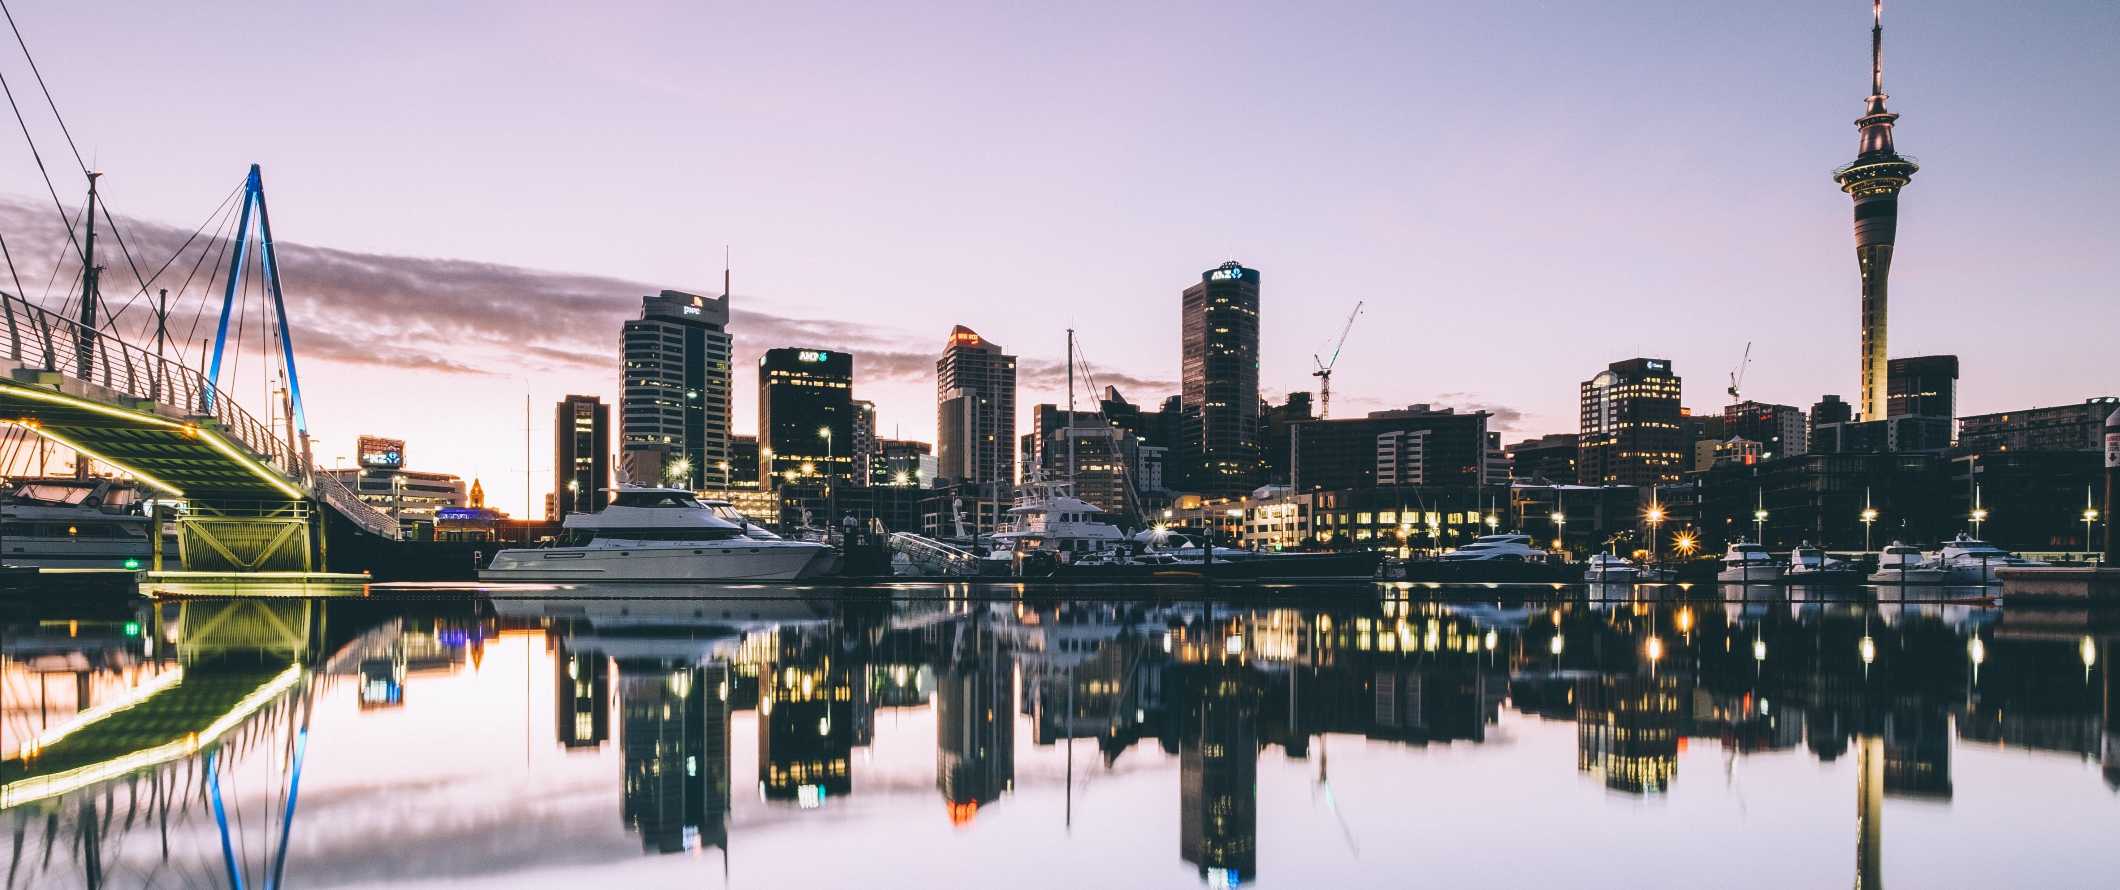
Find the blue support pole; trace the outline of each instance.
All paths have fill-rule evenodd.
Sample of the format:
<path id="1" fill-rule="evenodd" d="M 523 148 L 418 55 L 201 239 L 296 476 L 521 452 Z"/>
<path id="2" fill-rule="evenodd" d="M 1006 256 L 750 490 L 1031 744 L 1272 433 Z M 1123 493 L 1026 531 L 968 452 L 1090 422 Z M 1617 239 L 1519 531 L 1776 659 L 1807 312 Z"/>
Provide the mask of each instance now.
<path id="1" fill-rule="evenodd" d="M 238 225 L 234 234 L 236 241 L 232 255 L 218 323 L 208 381 L 212 386 L 217 388 L 231 314 L 241 281 L 242 273 L 247 256 L 252 208 L 263 200 L 260 167 L 253 163 L 246 180 L 244 201 Z M 213 390 L 209 389 L 203 395 L 206 411 L 212 411 Z"/>
<path id="2" fill-rule="evenodd" d="M 241 871 L 237 863 L 220 785 L 220 752 L 218 748 L 206 755 L 206 770 L 213 813 L 218 827 L 224 860 L 231 890 L 242 890 L 244 884 Z"/>
<path id="3" fill-rule="evenodd" d="M 291 839 L 291 829 L 298 798 L 299 784 L 305 759 L 308 731 L 306 724 L 297 734 L 287 799 L 283 811 L 283 818 L 272 870 L 267 880 L 267 890 L 277 890 L 283 879 L 288 849 Z"/>
<path id="4" fill-rule="evenodd" d="M 296 370 L 296 364 L 272 234 L 259 169 L 253 164 L 251 176 L 256 189 L 255 198 L 258 216 L 263 270 L 273 299 L 282 347 L 283 366 L 287 379 L 293 416 L 292 420 L 299 435 L 306 435 L 307 430 L 301 390 Z"/>

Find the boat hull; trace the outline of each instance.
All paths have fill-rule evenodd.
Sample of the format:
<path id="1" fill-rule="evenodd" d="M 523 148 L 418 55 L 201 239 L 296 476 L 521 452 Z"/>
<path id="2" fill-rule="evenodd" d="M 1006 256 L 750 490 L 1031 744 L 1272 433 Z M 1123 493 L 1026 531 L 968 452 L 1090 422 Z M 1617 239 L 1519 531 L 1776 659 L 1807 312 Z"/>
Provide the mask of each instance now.
<path id="1" fill-rule="evenodd" d="M 1941 569 L 1921 567 L 1898 569 L 1882 569 L 1869 575 L 1868 582 L 1883 585 L 1924 586 L 1943 585 L 1952 582 L 1948 572 Z"/>
<path id="2" fill-rule="evenodd" d="M 1373 579 L 1383 556 L 1375 553 L 1263 555 L 1237 560 L 1219 560 L 1209 563 L 1125 564 L 1061 564 L 1054 568 L 1052 577 L 1074 579 L 1159 577 L 1164 576 L 1194 576 L 1207 578 L 1256 580 L 1333 578 L 1342 579 Z"/>
<path id="3" fill-rule="evenodd" d="M 1750 583 L 1779 583 L 1783 577 L 1783 569 L 1780 565 L 1757 564 L 1746 564 L 1734 567 L 1725 567 L 1717 573 L 1717 580 L 1723 582 Z"/>
<path id="4" fill-rule="evenodd" d="M 642 582 L 781 581 L 818 577 L 829 573 L 833 562 L 830 547 L 800 542 L 777 542 L 763 546 L 639 548 L 555 548 L 502 550 L 478 573 L 481 581 L 629 581 Z"/>

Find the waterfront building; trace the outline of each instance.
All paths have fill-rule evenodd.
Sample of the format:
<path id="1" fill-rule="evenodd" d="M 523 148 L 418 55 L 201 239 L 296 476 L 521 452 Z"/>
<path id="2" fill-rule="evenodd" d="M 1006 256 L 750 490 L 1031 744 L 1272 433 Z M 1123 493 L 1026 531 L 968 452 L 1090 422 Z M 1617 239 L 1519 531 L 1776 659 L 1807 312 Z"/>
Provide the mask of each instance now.
<path id="1" fill-rule="evenodd" d="M 1699 545 L 1703 553 L 1718 553 L 1734 538 L 1752 539 L 1759 533 L 1767 546 L 1778 552 L 1805 542 L 1832 549 L 1861 550 L 1865 543 L 1864 508 L 1876 509 L 1878 518 L 1868 530 L 1871 546 L 1881 548 L 1894 539 L 1921 545 L 1947 538 L 1963 525 L 1963 516 L 1949 516 L 1943 460 L 1936 452 L 1819 452 L 1746 466 L 1735 462 L 1718 466 L 1700 476 Z M 1767 510 L 1765 523 L 1755 523 L 1755 510 Z"/>
<path id="2" fill-rule="evenodd" d="M 2086 540 L 2082 514 L 2088 502 L 2094 504 L 2104 490 L 2102 452 L 2080 449 L 2039 451 L 1997 450 L 1961 453 L 1948 461 L 1947 530 L 1971 529 L 1970 517 L 1976 508 L 1984 511 L 1978 536 L 2008 550 L 2023 552 L 2080 553 L 2095 549 Z"/>
<path id="3" fill-rule="evenodd" d="M 1957 383 L 1959 376 L 1959 358 L 1954 355 L 1932 355 L 1892 359 L 1888 363 L 1886 417 L 1924 417 L 1949 419 L 1955 417 Z"/>
<path id="4" fill-rule="evenodd" d="M 1649 487 L 1622 485 L 1570 485 L 1518 483 L 1508 485 L 1506 507 L 1499 514 L 1504 531 L 1513 530 L 1532 536 L 1534 540 L 1574 554 L 1598 552 L 1627 535 L 1635 535 L 1641 527 L 1641 516 L 1649 501 Z M 1647 546 L 1637 537 L 1628 539 L 1627 549 Z"/>
<path id="5" fill-rule="evenodd" d="M 1288 485 L 1292 477 L 1292 427 L 1297 423 L 1314 419 L 1312 393 L 1299 391 L 1290 393 L 1282 404 L 1264 407 L 1261 422 L 1261 451 L 1262 479 L 1265 484 Z"/>
<path id="6" fill-rule="evenodd" d="M 1490 479 L 1488 415 L 1484 410 L 1465 413 L 1418 404 L 1403 409 L 1373 412 L 1362 418 L 1305 420 L 1291 424 L 1292 486 L 1301 490 L 1359 488 L 1395 484 L 1379 479 L 1379 461 L 1388 449 L 1379 438 L 1399 434 L 1394 448 L 1406 448 L 1406 435 L 1427 433 L 1420 441 L 1417 480 L 1402 471 L 1411 455 L 1393 451 L 1394 479 L 1411 479 L 1396 484 L 1436 486 L 1476 486 L 1501 479 Z"/>
<path id="7" fill-rule="evenodd" d="M 1580 437 L 1576 434 L 1559 433 L 1525 440 L 1508 447 L 1505 452 L 1510 462 L 1510 478 L 1517 481 L 1573 484 L 1578 481 L 1577 466 Z"/>
<path id="8" fill-rule="evenodd" d="M 1184 290 L 1181 301 L 1181 436 L 1177 444 L 1180 460 L 1187 465 L 1188 487 L 1210 497 L 1239 496 L 1256 486 L 1259 473 L 1259 357 L 1260 273 L 1232 261 L 1202 273 L 1199 281 Z"/>
<path id="9" fill-rule="evenodd" d="M 1773 459 L 1799 455 L 1808 451 L 1808 426 L 1805 413 L 1797 407 L 1748 400 L 1725 406 L 1723 414 L 1726 435 L 1745 439 L 1759 444 L 1761 459 Z"/>
<path id="10" fill-rule="evenodd" d="M 852 400 L 853 419 L 850 450 L 852 463 L 851 478 L 859 484 L 867 484 L 874 474 L 878 452 L 877 415 L 875 404 L 870 400 Z"/>
<path id="11" fill-rule="evenodd" d="M 1681 393 L 1682 381 L 1667 359 L 1637 358 L 1615 363 L 1580 385 L 1580 429 L 1578 455 L 1578 482 L 1585 484 L 1649 485 L 1677 481 L 1684 469 L 1687 440 L 1682 425 Z"/>
<path id="12" fill-rule="evenodd" d="M 729 294 L 714 298 L 666 289 L 656 296 L 644 297 L 640 318 L 625 322 L 622 333 L 623 370 L 620 409 L 621 473 L 625 481 L 640 484 L 676 483 L 691 488 L 703 487 L 712 469 L 728 458 L 731 339 L 729 331 Z"/>
<path id="13" fill-rule="evenodd" d="M 1820 428 L 1834 428 L 1854 422 L 1853 406 L 1834 394 L 1826 394 L 1813 404 L 1807 417 L 1806 452 L 1825 451 L 1821 443 Z"/>
<path id="14" fill-rule="evenodd" d="M 731 435 L 729 443 L 729 455 L 727 468 L 716 467 L 720 472 L 717 480 L 726 488 L 759 488 L 761 476 L 760 463 L 760 447 L 758 437 L 754 435 Z"/>
<path id="15" fill-rule="evenodd" d="M 2103 427 L 2106 417 L 2120 407 L 2120 396 L 2092 397 L 2079 403 L 1959 417 L 1958 451 L 1963 452 L 2100 450 L 2102 446 Z"/>
<path id="16" fill-rule="evenodd" d="M 431 538 L 438 509 L 470 506 L 470 495 L 464 480 L 455 474 L 409 470 L 405 464 L 405 440 L 364 435 L 357 438 L 354 467 L 338 467 L 318 472 L 344 485 L 363 502 L 396 518 L 404 532 L 418 539 Z"/>
<path id="17" fill-rule="evenodd" d="M 855 411 L 851 394 L 854 372 L 852 354 L 828 350 L 801 348 L 777 348 L 766 350 L 759 361 L 759 395 L 760 485 L 769 489 L 796 479 L 847 479 L 852 477 Z"/>
<path id="18" fill-rule="evenodd" d="M 868 485 L 923 488 L 935 479 L 939 467 L 929 443 L 910 440 L 882 439 L 878 442 L 877 456 L 873 461 Z"/>
<path id="19" fill-rule="evenodd" d="M 561 519 L 568 513 L 598 512 L 607 501 L 607 492 L 612 488 L 611 465 L 610 409 L 596 396 L 568 395 L 556 407 L 554 432 L 555 446 L 553 495 L 557 509 L 548 512 L 548 518 Z"/>
<path id="20" fill-rule="evenodd" d="M 968 493 L 977 492 L 970 502 L 974 510 L 967 518 L 976 533 L 990 533 L 998 526 L 1013 495 L 1015 466 L 1016 358 L 963 325 L 954 327 L 937 362 L 938 438 L 936 449 L 939 479 L 946 479 Z"/>
<path id="21" fill-rule="evenodd" d="M 1261 490 L 1266 496 L 1243 499 L 1241 521 L 1226 532 L 1217 527 L 1217 540 L 1267 550 L 1325 547 L 1331 548 L 1440 550 L 1459 545 L 1481 535 L 1520 527 L 1520 518 L 1512 512 L 1509 489 L 1503 484 L 1484 486 L 1373 487 L 1297 491 L 1275 487 Z M 1218 522 L 1223 509 L 1207 508 L 1174 516 L 1192 523 Z"/>
<path id="22" fill-rule="evenodd" d="M 1899 116 L 1886 110 L 1881 58 L 1882 35 L 1880 3 L 1872 31 L 1871 87 L 1864 115 L 1854 122 L 1861 132 L 1857 158 L 1834 172 L 1834 179 L 1853 200 L 1855 237 L 1861 282 L 1861 419 L 1871 421 L 1890 418 L 1887 337 L 1887 282 L 1895 245 L 1899 193 L 1919 168 L 1913 159 L 1896 153 L 1893 136 L 1894 125 Z"/>

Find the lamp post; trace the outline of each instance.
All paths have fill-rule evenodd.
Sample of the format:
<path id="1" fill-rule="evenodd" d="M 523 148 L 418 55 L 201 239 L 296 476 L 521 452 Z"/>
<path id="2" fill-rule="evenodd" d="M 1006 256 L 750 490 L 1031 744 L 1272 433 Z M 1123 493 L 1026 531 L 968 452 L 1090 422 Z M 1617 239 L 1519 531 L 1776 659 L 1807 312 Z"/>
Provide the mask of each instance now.
<path id="1" fill-rule="evenodd" d="M 581 486 L 578 478 L 568 480 L 566 487 L 569 493 L 569 502 L 568 507 L 574 512 L 580 512 L 580 492 Z M 554 517 L 563 519 L 567 509 L 561 509 L 561 517 Z"/>
<path id="2" fill-rule="evenodd" d="M 1648 510 L 1645 517 L 1651 529 L 1649 537 L 1651 562 L 1655 563 L 1657 555 L 1657 539 L 1660 526 L 1665 517 L 1664 511 L 1652 494 L 1652 504 Z"/>
<path id="3" fill-rule="evenodd" d="M 1565 527 L 1566 517 L 1563 511 L 1557 509 L 1550 515 L 1556 529 L 1556 548 L 1566 552 L 1565 535 Z"/>
<path id="4" fill-rule="evenodd" d="M 2085 526 L 2085 548 L 2087 553 L 2091 552 L 2092 526 L 2100 515 L 2097 509 L 2087 506 L 2082 513 L 2082 520 Z"/>
<path id="5" fill-rule="evenodd" d="M 1872 534 L 1874 523 L 1878 517 L 1878 512 L 1874 508 L 1871 498 L 1871 489 L 1866 486 L 1865 495 L 1865 506 L 1860 515 L 1860 519 L 1865 526 L 1865 553 L 1872 551 Z"/>
<path id="6" fill-rule="evenodd" d="M 722 473 L 723 479 L 723 489 L 726 490 L 731 487 L 731 462 L 725 459 L 718 461 L 718 466 Z"/>
<path id="7" fill-rule="evenodd" d="M 828 523 L 836 524 L 838 520 L 836 508 L 836 493 L 833 482 L 836 477 L 836 469 L 833 463 L 833 438 L 830 426 L 821 426 L 818 431 L 818 435 L 824 441 L 827 451 L 825 466 L 825 489 L 827 504 Z"/>
<path id="8" fill-rule="evenodd" d="M 1500 519 L 1497 515 L 1490 513 L 1485 516 L 1485 522 L 1491 535 L 1497 533 Z"/>

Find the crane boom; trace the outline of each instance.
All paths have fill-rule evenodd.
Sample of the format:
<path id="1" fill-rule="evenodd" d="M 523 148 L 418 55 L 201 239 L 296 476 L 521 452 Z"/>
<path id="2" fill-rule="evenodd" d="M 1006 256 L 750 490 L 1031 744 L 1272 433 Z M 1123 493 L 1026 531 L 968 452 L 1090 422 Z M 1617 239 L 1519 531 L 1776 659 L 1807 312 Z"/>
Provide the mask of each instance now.
<path id="1" fill-rule="evenodd" d="M 1321 379 L 1321 395 L 1320 419 L 1329 418 L 1331 391 L 1331 380 L 1334 368 L 1354 323 L 1366 301 L 1359 301 L 1349 315 L 1342 331 L 1333 346 L 1330 359 L 1321 358 L 1314 353 L 1313 358 L 1317 368 L 1312 375 Z"/>
<path id="2" fill-rule="evenodd" d="M 1753 344 L 1748 340 L 1740 364 L 1730 374 L 1730 384 L 1727 391 L 1733 402 L 1740 400 L 1740 391 L 1749 363 L 1749 354 Z"/>

